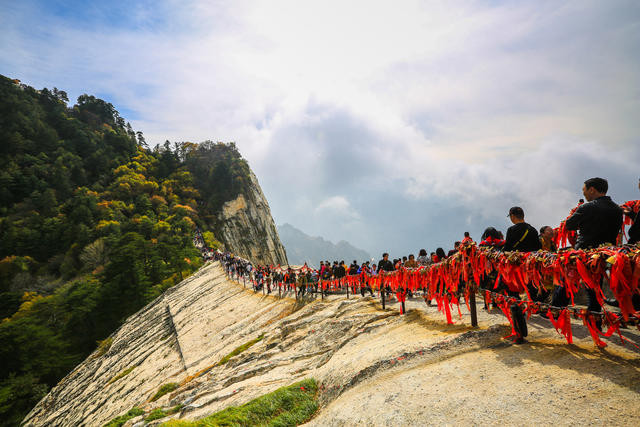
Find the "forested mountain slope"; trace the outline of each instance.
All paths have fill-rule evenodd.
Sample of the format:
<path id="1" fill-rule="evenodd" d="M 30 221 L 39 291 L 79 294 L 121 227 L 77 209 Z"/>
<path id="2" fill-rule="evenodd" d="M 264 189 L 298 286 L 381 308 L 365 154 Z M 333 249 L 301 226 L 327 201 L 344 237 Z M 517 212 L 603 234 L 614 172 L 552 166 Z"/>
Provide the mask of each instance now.
<path id="1" fill-rule="evenodd" d="M 233 144 L 211 143 L 167 143 L 152 150 L 146 146 L 142 133 L 134 131 L 108 102 L 83 94 L 70 109 L 65 91 L 32 88 L 0 75 L 0 320 L 0 421 L 16 425 L 35 403 L 68 372 L 96 348 L 96 342 L 104 339 L 130 315 L 201 266 L 201 258 L 192 243 L 194 229 L 199 226 L 210 246 L 220 245 L 213 235 L 214 228 L 224 225 L 219 219 L 226 203 L 235 201 L 241 194 L 254 194 L 250 168 Z"/>

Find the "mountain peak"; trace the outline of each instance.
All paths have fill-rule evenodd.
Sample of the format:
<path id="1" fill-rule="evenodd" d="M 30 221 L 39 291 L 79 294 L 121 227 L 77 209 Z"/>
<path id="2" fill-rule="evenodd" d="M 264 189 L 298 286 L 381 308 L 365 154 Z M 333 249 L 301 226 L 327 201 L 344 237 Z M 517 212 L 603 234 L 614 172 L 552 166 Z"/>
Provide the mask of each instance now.
<path id="1" fill-rule="evenodd" d="M 350 262 L 355 259 L 359 262 L 372 259 L 369 253 L 354 246 L 345 240 L 341 240 L 335 244 L 319 236 L 310 236 L 288 223 L 286 223 L 278 226 L 278 233 L 282 242 L 286 249 L 288 259 L 291 264 L 300 265 L 306 263 L 317 268 L 320 260 L 343 260 Z"/>

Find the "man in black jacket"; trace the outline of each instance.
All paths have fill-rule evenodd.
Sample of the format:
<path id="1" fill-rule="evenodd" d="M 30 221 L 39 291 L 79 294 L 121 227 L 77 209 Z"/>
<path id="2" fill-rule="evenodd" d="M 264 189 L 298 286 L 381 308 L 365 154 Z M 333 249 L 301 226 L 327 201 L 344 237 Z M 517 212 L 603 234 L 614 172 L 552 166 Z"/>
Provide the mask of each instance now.
<path id="1" fill-rule="evenodd" d="M 615 244 L 622 225 L 622 209 L 615 203 L 606 194 L 608 190 L 608 182 L 602 178 L 590 178 L 584 182 L 583 193 L 587 203 L 580 205 L 573 215 L 567 219 L 565 225 L 568 230 L 578 230 L 579 234 L 575 247 L 577 249 L 593 248 L 605 243 Z"/>
<path id="2" fill-rule="evenodd" d="M 529 224 L 524 221 L 524 210 L 520 207 L 516 206 L 509 209 L 509 218 L 514 225 L 508 228 L 503 251 L 510 251 L 531 252 L 541 249 L 541 245 L 539 239 L 537 230 Z"/>
<path id="3" fill-rule="evenodd" d="M 392 262 L 389 259 L 389 254 L 387 253 L 383 253 L 382 258 L 378 263 L 378 272 L 383 271 L 394 271 L 394 267 Z"/>
<path id="4" fill-rule="evenodd" d="M 381 272 L 389 272 L 394 271 L 394 266 L 391 260 L 389 260 L 389 254 L 387 253 L 383 253 L 382 258 L 378 263 L 378 273 L 380 274 L 384 274 Z M 390 289 L 387 285 L 386 290 L 387 294 L 391 293 L 390 292 Z"/>
<path id="5" fill-rule="evenodd" d="M 342 289 L 343 284 L 344 286 L 344 281 L 342 280 L 346 275 L 346 270 L 345 266 L 344 261 L 341 261 L 338 265 L 334 272 L 334 274 L 336 279 L 340 280 L 339 285 L 338 283 L 339 289 Z"/>
<path id="6" fill-rule="evenodd" d="M 524 211 L 521 207 L 515 206 L 509 210 L 508 216 L 514 225 L 508 228 L 504 245 L 502 250 L 507 251 L 532 252 L 541 249 L 541 244 L 539 239 L 537 230 L 525 221 Z M 527 333 L 526 319 L 519 304 L 516 303 L 511 305 L 510 309 L 516 334 L 516 343 L 522 343 Z M 531 297 L 536 301 L 544 296 L 538 297 L 537 287 L 527 284 Z M 519 292 L 510 290 L 506 293 L 513 298 L 520 299 Z"/>
<path id="7" fill-rule="evenodd" d="M 578 230 L 579 234 L 575 247 L 577 249 L 595 248 L 604 243 L 615 244 L 623 222 L 623 210 L 607 196 L 608 183 L 604 178 L 589 178 L 584 182 L 583 193 L 587 203 L 582 204 L 565 223 L 567 230 Z M 588 311 L 601 312 L 601 307 L 596 297 L 595 291 L 587 288 L 588 300 Z"/>
<path id="8" fill-rule="evenodd" d="M 359 268 L 360 268 L 355 259 L 352 264 L 350 266 L 348 272 L 349 275 L 357 275 L 358 273 Z"/>

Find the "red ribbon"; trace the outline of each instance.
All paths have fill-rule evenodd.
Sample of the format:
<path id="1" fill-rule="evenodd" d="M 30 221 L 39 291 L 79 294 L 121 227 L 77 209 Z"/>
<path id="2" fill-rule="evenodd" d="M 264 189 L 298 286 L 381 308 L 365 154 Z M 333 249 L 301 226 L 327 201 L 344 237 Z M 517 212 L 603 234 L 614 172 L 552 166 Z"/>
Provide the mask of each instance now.
<path id="1" fill-rule="evenodd" d="M 566 339 L 568 344 L 573 344 L 573 338 L 570 318 L 569 311 L 566 309 L 562 310 L 559 315 L 558 320 L 556 321 L 550 308 L 547 313 L 547 316 L 553 325 L 557 332 L 563 335 Z"/>

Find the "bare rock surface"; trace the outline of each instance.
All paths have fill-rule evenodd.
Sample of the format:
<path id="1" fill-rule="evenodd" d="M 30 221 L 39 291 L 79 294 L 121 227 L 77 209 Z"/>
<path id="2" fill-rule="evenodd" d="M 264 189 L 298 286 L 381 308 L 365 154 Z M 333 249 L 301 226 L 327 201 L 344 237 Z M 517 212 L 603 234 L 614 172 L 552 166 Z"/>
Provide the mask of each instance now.
<path id="1" fill-rule="evenodd" d="M 100 425 L 136 406 L 148 411 L 184 405 L 172 418 L 197 419 L 232 405 L 239 405 L 278 388 L 312 376 L 320 383 L 320 410 L 310 425 L 361 425 L 488 424 L 529 425 L 533 423 L 640 425 L 640 355 L 632 346 L 622 347 L 612 338 L 606 351 L 595 349 L 587 332 L 575 323 L 575 345 L 568 345 L 544 320 L 531 317 L 529 342 L 515 347 L 501 338 L 511 331 L 502 315 L 479 310 L 480 327 L 471 329 L 467 313 L 453 325 L 447 325 L 443 315 L 419 299 L 407 302 L 407 315 L 399 315 L 398 304 L 392 302 L 382 311 L 378 299 L 339 295 L 297 303 L 291 298 L 263 295 L 243 288 L 242 283 L 230 282 L 218 264 L 212 262 L 131 317 L 112 337 L 114 343 L 102 356 L 96 352 L 61 381 L 26 417 L 25 425 Z M 264 338 L 220 366 L 219 361 L 239 346 L 260 337 Z M 166 383 L 178 383 L 178 388 L 152 402 L 151 397 Z M 637 345 L 640 341 L 637 332 L 624 331 Z M 142 416 L 129 423 L 140 423 Z"/>
<path id="2" fill-rule="evenodd" d="M 270 208 L 254 173 L 251 170 L 250 175 L 251 184 L 247 189 L 247 194 L 240 194 L 236 199 L 226 202 L 218 215 L 218 222 L 216 226 L 216 235 L 229 251 L 260 264 L 268 265 L 287 264 L 287 257 L 285 249 L 280 240 L 277 229 L 271 215 Z"/>

